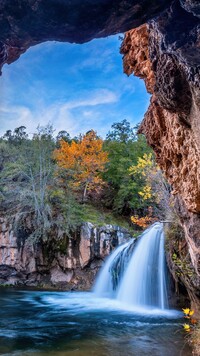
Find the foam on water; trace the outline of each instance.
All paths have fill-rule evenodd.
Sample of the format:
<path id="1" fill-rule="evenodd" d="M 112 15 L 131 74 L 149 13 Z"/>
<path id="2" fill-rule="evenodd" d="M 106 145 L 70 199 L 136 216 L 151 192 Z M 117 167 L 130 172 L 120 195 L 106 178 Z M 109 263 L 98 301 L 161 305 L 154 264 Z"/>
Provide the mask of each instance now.
<path id="1" fill-rule="evenodd" d="M 162 310 L 158 308 L 144 308 L 124 303 L 116 299 L 96 297 L 95 293 L 89 292 L 74 292 L 52 293 L 54 294 L 45 292 L 40 294 L 40 299 L 39 297 L 36 301 L 35 298 L 30 298 L 26 299 L 27 302 L 32 303 L 39 307 L 46 305 L 54 309 L 56 313 L 63 310 L 67 310 L 70 312 L 77 314 L 84 313 L 88 311 L 91 312 L 109 311 L 116 312 L 124 312 L 135 315 L 144 315 L 150 317 L 162 317 L 175 319 L 181 317 L 182 313 L 175 310 L 166 309 Z"/>

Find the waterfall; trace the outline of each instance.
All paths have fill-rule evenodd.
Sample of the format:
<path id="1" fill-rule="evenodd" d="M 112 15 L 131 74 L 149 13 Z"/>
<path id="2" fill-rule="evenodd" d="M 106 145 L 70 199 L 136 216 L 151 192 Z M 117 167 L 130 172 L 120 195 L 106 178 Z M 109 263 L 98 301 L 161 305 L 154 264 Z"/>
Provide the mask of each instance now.
<path id="1" fill-rule="evenodd" d="M 156 223 L 148 229 L 136 240 L 134 239 L 118 247 L 108 258 L 98 277 L 94 287 L 94 292 L 97 296 L 114 298 L 120 301 L 120 302 L 141 308 L 154 308 L 165 309 L 168 307 L 167 298 L 165 257 L 164 248 L 164 240 L 163 225 L 160 223 Z"/>
<path id="2" fill-rule="evenodd" d="M 129 242 L 124 244 L 118 247 L 107 259 L 103 267 L 100 271 L 100 272 L 99 276 L 98 276 L 94 286 L 94 291 L 97 296 L 102 297 L 110 297 L 114 296 L 114 287 L 112 275 L 112 266 L 114 261 L 117 256 L 121 256 L 121 253 L 133 242 L 131 241 Z"/>

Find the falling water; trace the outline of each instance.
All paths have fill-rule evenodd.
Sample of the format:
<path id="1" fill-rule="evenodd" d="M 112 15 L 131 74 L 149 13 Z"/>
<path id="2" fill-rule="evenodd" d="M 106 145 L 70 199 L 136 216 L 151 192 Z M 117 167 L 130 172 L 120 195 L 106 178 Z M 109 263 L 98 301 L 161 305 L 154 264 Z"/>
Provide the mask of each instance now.
<path id="1" fill-rule="evenodd" d="M 151 308 L 166 309 L 168 306 L 167 300 L 166 279 L 165 265 L 164 238 L 163 227 L 161 223 L 156 223 L 145 231 L 141 237 L 136 241 L 134 240 L 118 247 L 108 259 L 100 273 L 94 288 L 94 292 L 99 296 L 114 297 L 123 303 L 135 306 L 138 308 Z"/>
<path id="2" fill-rule="evenodd" d="M 117 256 L 121 256 L 121 252 L 123 255 L 123 251 L 133 242 L 131 241 L 129 242 L 124 244 L 118 247 L 108 258 L 106 262 L 101 270 L 99 275 L 95 283 L 94 287 L 94 291 L 97 296 L 104 297 L 110 297 L 114 296 L 114 287 L 112 277 L 112 266 L 114 261 Z"/>

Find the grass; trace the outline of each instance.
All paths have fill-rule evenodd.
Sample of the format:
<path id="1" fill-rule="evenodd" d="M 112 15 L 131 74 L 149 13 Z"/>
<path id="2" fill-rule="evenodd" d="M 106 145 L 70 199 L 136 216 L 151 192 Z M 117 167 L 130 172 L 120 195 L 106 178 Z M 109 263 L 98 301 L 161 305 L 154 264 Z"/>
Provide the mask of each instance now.
<path id="1" fill-rule="evenodd" d="M 136 236 L 142 233 L 133 229 L 129 224 L 128 219 L 125 218 L 114 214 L 112 211 L 104 208 L 98 208 L 92 205 L 87 204 L 83 204 L 83 214 L 82 218 L 84 222 L 90 222 L 96 226 L 98 227 L 101 226 L 108 224 L 110 225 L 114 225 L 122 227 L 126 229 L 130 232 L 131 235 Z"/>

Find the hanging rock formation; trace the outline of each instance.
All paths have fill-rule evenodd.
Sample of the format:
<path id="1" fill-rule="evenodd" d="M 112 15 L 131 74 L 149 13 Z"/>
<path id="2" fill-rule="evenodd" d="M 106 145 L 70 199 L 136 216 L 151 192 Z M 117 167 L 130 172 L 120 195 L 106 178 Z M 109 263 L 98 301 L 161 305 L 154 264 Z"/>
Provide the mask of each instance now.
<path id="1" fill-rule="evenodd" d="M 161 11 L 167 7 L 169 1 L 163 0 L 155 0 L 150 2 L 145 0 L 136 1 L 130 0 L 123 1 L 119 0 L 54 0 L 16 0 L 0 0 L 0 68 L 5 63 L 10 63 L 15 60 L 31 46 L 46 41 L 51 40 L 81 43 L 86 42 L 94 38 L 103 37 L 113 34 L 123 32 L 132 28 L 136 27 L 154 17 Z"/>
<path id="2" fill-rule="evenodd" d="M 31 46 L 41 42 L 52 40 L 82 43 L 92 39 L 130 30 L 126 34 L 122 48 L 124 56 L 124 65 L 127 75 L 133 73 L 144 79 L 148 90 L 152 94 L 151 103 L 140 129 L 146 136 L 149 143 L 154 149 L 159 163 L 172 187 L 175 200 L 175 205 L 183 226 L 192 262 L 198 276 L 200 275 L 200 143 L 200 6 L 199 0 L 128 0 L 124 1 L 120 0 L 49 0 L 47 5 L 46 0 L 0 0 L 0 66 L 14 61 Z M 147 25 L 131 30 L 147 22 Z"/>

